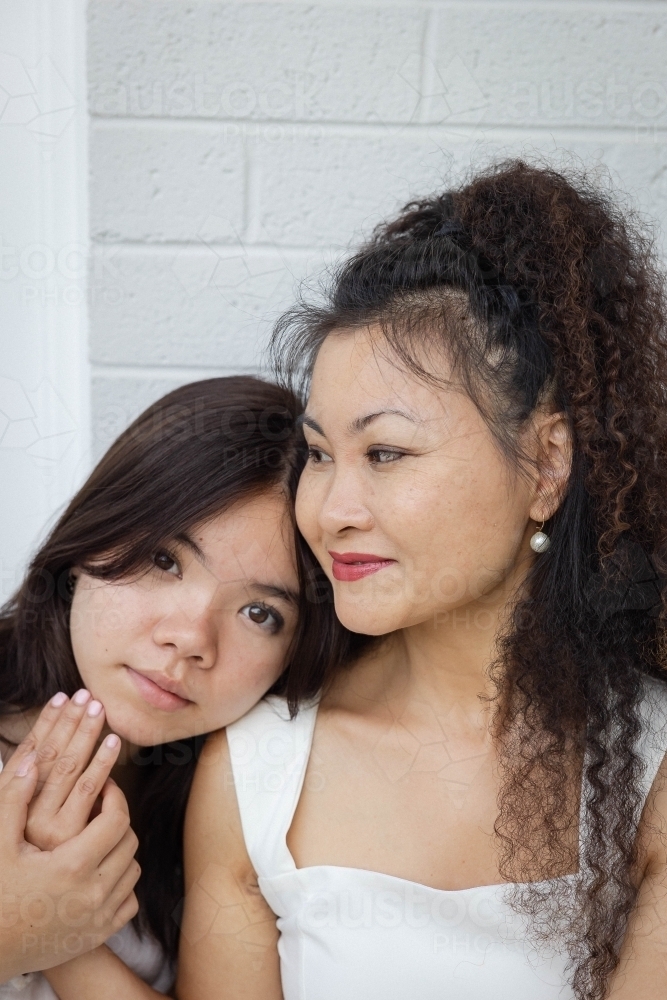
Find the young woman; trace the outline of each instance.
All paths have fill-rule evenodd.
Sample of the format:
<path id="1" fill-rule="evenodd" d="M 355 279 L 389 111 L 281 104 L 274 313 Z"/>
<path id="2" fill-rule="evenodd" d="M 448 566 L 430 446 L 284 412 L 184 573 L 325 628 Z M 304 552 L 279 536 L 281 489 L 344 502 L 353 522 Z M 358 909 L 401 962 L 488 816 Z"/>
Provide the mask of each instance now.
<path id="1" fill-rule="evenodd" d="M 349 629 L 377 637 L 343 668 L 327 672 L 319 701 L 305 701 L 268 698 L 212 740 L 217 762 L 196 773 L 186 819 L 186 898 L 177 987 L 179 1000 L 240 996 L 262 1000 L 434 1000 L 650 998 L 667 990 L 667 791 L 664 786 L 667 713 L 665 622 L 661 592 L 667 530 L 667 340 L 663 283 L 648 241 L 602 192 L 552 171 L 514 162 L 493 167 L 456 190 L 410 205 L 336 272 L 327 302 L 294 310 L 277 330 L 283 365 L 310 384 L 304 424 L 310 455 L 297 492 L 297 522 L 331 581 L 339 620 Z"/>
<path id="2" fill-rule="evenodd" d="M 298 673 L 317 655 L 323 662 L 344 649 L 343 634 L 325 603 L 315 601 L 318 574 L 294 540 L 292 504 L 301 459 L 296 427 L 300 406 L 289 392 L 249 376 L 202 381 L 177 390 L 149 408 L 116 442 L 80 490 L 32 562 L 23 585 L 0 619 L 0 732 L 6 769 L 0 777 L 2 916 L 0 946 L 1 996 L 45 1000 L 55 994 L 38 970 L 47 970 L 58 993 L 80 997 L 78 979 L 92 976 L 96 999 L 108 988 L 115 996 L 154 994 L 130 969 L 161 991 L 169 988 L 178 937 L 183 890 L 181 837 L 185 802 L 205 735 L 242 715 L 279 680 L 287 662 Z M 111 944 L 131 969 L 100 943 L 125 925 Z M 91 765 L 86 766 L 97 739 L 110 729 Z M 102 811 L 88 823 L 98 793 L 102 792 Z M 29 739 L 12 754 L 38 717 Z M 60 963 L 95 949 L 64 967 Z M 113 764 L 114 784 L 105 781 Z M 39 779 L 41 791 L 29 801 Z"/>

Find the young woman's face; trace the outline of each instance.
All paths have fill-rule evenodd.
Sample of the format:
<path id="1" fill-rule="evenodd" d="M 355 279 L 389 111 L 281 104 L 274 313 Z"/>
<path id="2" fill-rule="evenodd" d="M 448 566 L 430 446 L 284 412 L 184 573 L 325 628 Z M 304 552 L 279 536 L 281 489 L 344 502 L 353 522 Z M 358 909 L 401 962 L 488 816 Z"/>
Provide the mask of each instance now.
<path id="1" fill-rule="evenodd" d="M 175 540 L 169 547 L 156 553 L 150 571 L 128 581 L 103 581 L 79 571 L 71 611 L 71 637 L 75 659 L 84 684 L 104 706 L 110 729 L 136 745 L 150 746 L 219 729 L 249 711 L 280 675 L 297 620 L 298 579 L 295 565 L 293 533 L 284 496 L 274 493 L 244 502 Z"/>
<path id="2" fill-rule="evenodd" d="M 436 628 L 443 617 L 474 601 L 489 609 L 520 560 L 530 560 L 529 537 L 535 529 L 533 489 L 528 481 L 512 472 L 474 404 L 463 392 L 433 387 L 405 372 L 388 354 L 387 346 L 371 330 L 330 334 L 318 353 L 304 425 L 310 456 L 300 482 L 297 499 L 297 523 L 333 584 L 336 611 L 343 624 L 353 631 L 378 635 L 429 621 Z"/>

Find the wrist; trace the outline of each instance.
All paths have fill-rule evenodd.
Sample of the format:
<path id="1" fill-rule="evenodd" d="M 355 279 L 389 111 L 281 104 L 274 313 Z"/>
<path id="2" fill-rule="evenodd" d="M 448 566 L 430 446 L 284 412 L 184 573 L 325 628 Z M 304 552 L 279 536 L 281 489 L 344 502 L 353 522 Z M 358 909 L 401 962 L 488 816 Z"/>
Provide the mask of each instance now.
<path id="1" fill-rule="evenodd" d="M 106 945 L 102 943 L 91 950 L 67 959 L 60 964 L 50 967 L 42 972 L 50 982 L 63 976 L 67 975 L 75 970 L 83 971 L 88 963 L 98 961 L 100 956 L 104 954 L 107 950 Z"/>

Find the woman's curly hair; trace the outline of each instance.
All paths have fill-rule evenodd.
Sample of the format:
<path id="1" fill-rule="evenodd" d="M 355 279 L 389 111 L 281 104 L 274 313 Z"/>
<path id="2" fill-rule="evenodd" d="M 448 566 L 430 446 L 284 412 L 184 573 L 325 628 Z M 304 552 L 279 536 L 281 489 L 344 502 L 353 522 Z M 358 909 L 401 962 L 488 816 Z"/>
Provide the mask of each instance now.
<path id="1" fill-rule="evenodd" d="M 643 761 L 636 745 L 642 730 L 640 710 L 646 675 L 665 682 L 665 631 L 662 592 L 667 536 L 667 344 L 665 291 L 651 233 L 584 174 L 570 175 L 514 159 L 491 166 L 459 188 L 407 205 L 397 218 L 378 227 L 370 241 L 336 270 L 322 305 L 300 303 L 279 321 L 272 342 L 277 371 L 305 392 L 321 341 L 333 331 L 377 323 L 398 359 L 421 377 L 435 382 L 433 348 L 445 348 L 456 378 L 476 403 L 508 458 L 525 469 L 518 434 L 537 407 L 545 404 L 567 415 L 572 437 L 572 471 L 559 508 L 545 528 L 551 539 L 550 550 L 536 559 L 521 596 L 504 625 L 492 674 L 497 689 L 495 729 L 503 772 L 496 829 L 503 877 L 514 884 L 513 905 L 532 914 L 535 934 L 552 941 L 567 900 L 573 989 L 580 999 L 599 1000 L 606 991 L 640 881 L 636 828 L 642 803 Z M 578 793 L 583 771 L 583 844 L 577 845 Z M 572 901 L 563 872 L 585 872 Z"/>

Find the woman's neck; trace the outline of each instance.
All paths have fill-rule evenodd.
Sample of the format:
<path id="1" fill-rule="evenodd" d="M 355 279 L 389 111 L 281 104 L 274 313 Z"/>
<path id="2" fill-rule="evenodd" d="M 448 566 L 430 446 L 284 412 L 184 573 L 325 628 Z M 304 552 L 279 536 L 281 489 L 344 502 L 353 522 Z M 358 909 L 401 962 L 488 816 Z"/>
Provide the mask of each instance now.
<path id="1" fill-rule="evenodd" d="M 507 579 L 494 591 L 453 610 L 438 612 L 432 619 L 391 633 L 361 659 L 352 671 L 344 673 L 334 685 L 328 699 L 348 706 L 377 703 L 387 706 L 399 714 L 412 703 L 429 703 L 434 709 L 446 711 L 456 704 L 468 717 L 477 717 L 481 724 L 488 725 L 489 705 L 496 689 L 490 674 L 490 667 L 497 657 L 497 639 L 513 603 L 512 595 L 517 592 L 517 578 Z"/>

